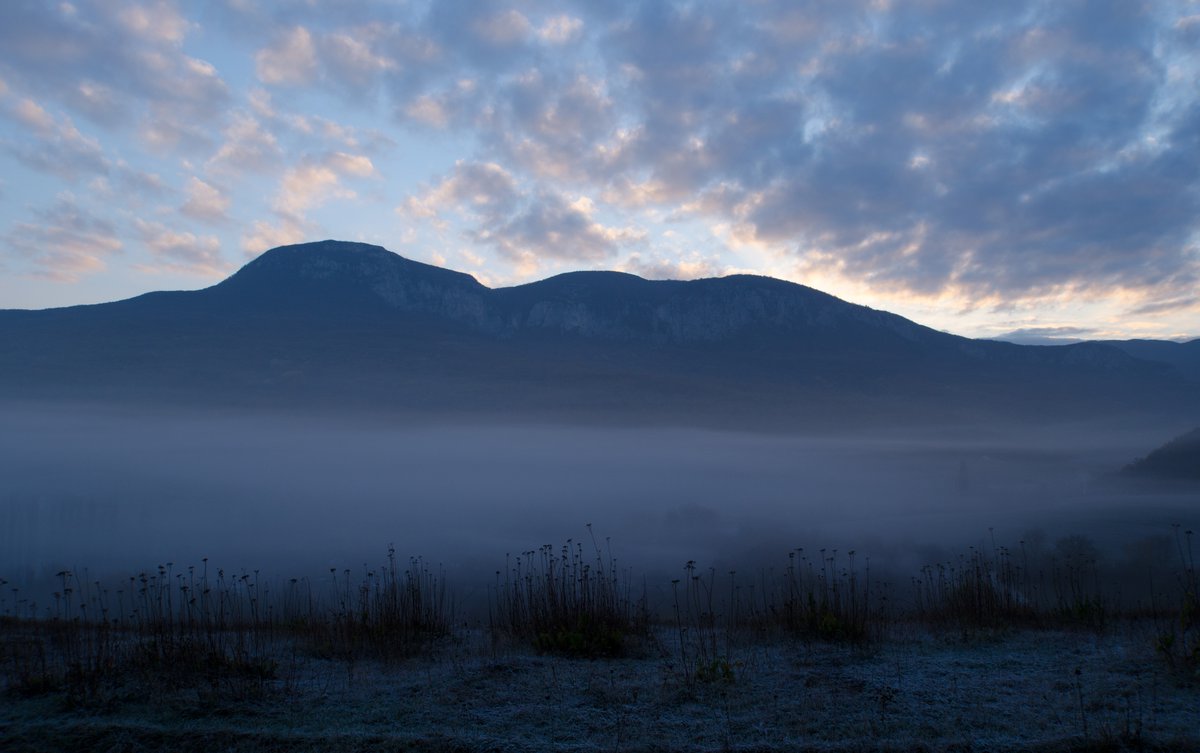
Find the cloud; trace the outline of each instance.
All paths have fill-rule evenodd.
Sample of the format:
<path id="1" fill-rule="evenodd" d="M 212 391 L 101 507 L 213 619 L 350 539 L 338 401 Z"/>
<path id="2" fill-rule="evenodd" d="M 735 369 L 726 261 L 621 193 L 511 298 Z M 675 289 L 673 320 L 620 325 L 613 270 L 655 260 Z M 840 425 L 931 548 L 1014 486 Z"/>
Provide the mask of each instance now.
<path id="1" fill-rule="evenodd" d="M 1135 316 L 1150 315 L 1177 312 L 1196 311 L 1200 312 L 1200 296 L 1193 294 L 1185 294 L 1177 297 L 1150 301 L 1130 309 L 1129 314 Z"/>
<path id="2" fill-rule="evenodd" d="M 1020 344 L 1041 345 L 1059 345 L 1073 343 L 1095 338 L 1097 331 L 1092 328 L 1067 326 L 1041 326 L 1020 328 L 991 338 Z"/>
<path id="3" fill-rule="evenodd" d="M 650 280 L 690 280 L 717 277 L 727 274 L 726 267 L 716 259 L 695 256 L 673 259 L 657 258 L 636 253 L 631 255 L 617 267 L 621 271 L 626 271 Z"/>
<path id="4" fill-rule="evenodd" d="M 406 119 L 436 129 L 445 129 L 453 125 L 458 126 L 465 125 L 476 116 L 475 112 L 478 83 L 472 79 L 465 78 L 457 81 L 443 90 L 418 96 L 402 106 L 402 113 Z"/>
<path id="5" fill-rule="evenodd" d="M 356 196 L 355 192 L 342 186 L 338 174 L 327 166 L 319 164 L 304 164 L 286 171 L 282 179 L 279 192 L 273 205 L 277 211 L 298 216 L 310 209 L 332 199 L 351 199 Z"/>
<path id="6" fill-rule="evenodd" d="M 622 246 L 644 240 L 645 234 L 635 229 L 605 226 L 593 219 L 589 201 L 568 202 L 560 194 L 541 192 L 531 197 L 524 209 L 500 224 L 480 226 L 474 233 L 475 240 L 494 246 L 501 255 L 525 267 L 536 266 L 538 261 L 546 259 L 591 263 L 612 259 Z"/>
<path id="7" fill-rule="evenodd" d="M 54 131 L 57 125 L 54 119 L 39 105 L 31 99 L 22 99 L 11 109 L 11 117 L 36 132 L 44 134 Z"/>
<path id="8" fill-rule="evenodd" d="M 581 19 L 565 15 L 557 15 L 544 20 L 536 32 L 539 39 L 548 44 L 559 45 L 566 44 L 578 38 L 582 34 L 583 24 Z"/>
<path id="9" fill-rule="evenodd" d="M 358 177 L 369 177 L 375 174 L 375 168 L 371 160 L 363 155 L 340 152 L 333 152 L 325 157 L 323 161 L 339 174 Z"/>
<path id="10" fill-rule="evenodd" d="M 111 87 L 101 82 L 89 79 L 83 79 L 74 88 L 63 93 L 64 100 L 76 111 L 95 122 L 111 126 L 123 120 L 125 113 L 118 93 Z"/>
<path id="11" fill-rule="evenodd" d="M 35 275 L 59 282 L 75 282 L 87 275 L 104 269 L 107 260 L 122 249 L 123 244 L 113 223 L 92 214 L 78 203 L 72 195 L 62 195 L 51 208 L 34 211 L 36 223 L 18 223 L 3 236 L 3 243 L 10 257 L 22 260 L 31 266 Z"/>
<path id="12" fill-rule="evenodd" d="M 155 198 L 161 198 L 172 193 L 172 189 L 166 186 L 158 174 L 146 172 L 136 169 L 122 161 L 118 161 L 115 166 L 115 172 L 120 186 L 127 191 L 131 191 Z"/>
<path id="13" fill-rule="evenodd" d="M 58 177 L 73 184 L 88 179 L 101 179 L 101 185 L 108 185 L 108 178 L 113 177 L 124 189 L 152 196 L 161 195 L 166 190 L 158 175 L 133 168 L 123 160 L 110 160 L 95 137 L 82 134 L 70 118 L 64 115 L 57 118 L 32 99 L 23 98 L 10 106 L 6 103 L 0 104 L 0 115 L 24 127 L 26 140 L 6 143 L 7 150 L 12 156 L 29 168 Z"/>
<path id="14" fill-rule="evenodd" d="M 215 224 L 227 222 L 229 218 L 227 213 L 231 205 L 231 199 L 219 189 L 193 175 L 189 180 L 185 191 L 186 195 L 186 201 L 180 208 L 181 213 L 193 219 Z"/>
<path id="15" fill-rule="evenodd" d="M 655 275 L 688 274 L 686 265 L 706 262 L 674 247 L 650 249 L 643 232 L 683 221 L 716 233 L 729 245 L 713 268 L 789 269 L 891 301 L 921 299 L 977 309 L 1075 297 L 1100 300 L 1116 291 L 1127 312 L 1178 300 L 1184 312 L 1200 280 L 1200 108 L 1195 91 L 1197 15 L 1190 4 L 1148 5 L 1141 0 L 1017 0 L 1010 4 L 898 2 L 575 3 L 444 0 L 423 5 L 354 0 L 345 3 L 211 4 L 203 13 L 175 2 L 80 0 L 74 3 L 0 3 L 0 104 L 6 115 L 4 153 L 64 182 L 106 178 L 113 192 L 165 168 L 122 153 L 126 142 L 108 137 L 132 126 L 153 158 L 183 162 L 180 211 L 192 219 L 215 221 L 230 209 L 203 206 L 189 176 L 213 186 L 270 173 L 279 189 L 243 213 L 276 212 L 246 237 L 291 236 L 310 229 L 302 215 L 326 201 L 355 194 L 356 167 L 328 155 L 361 155 L 376 173 L 389 167 L 387 138 L 362 123 L 390 114 L 401 127 L 395 137 L 410 165 L 425 186 L 400 205 L 408 219 L 494 251 L 488 262 L 529 268 L 538 259 L 621 262 Z M 603 205 L 589 214 L 576 201 L 584 195 Z M 201 59 L 218 38 L 222 53 Z"/>
<path id="16" fill-rule="evenodd" d="M 356 197 L 356 193 L 342 185 L 342 178 L 366 178 L 375 174 L 374 166 L 370 159 L 362 155 L 334 152 L 315 159 L 308 160 L 284 173 L 273 207 L 278 212 L 297 217 L 302 216 L 307 211 L 332 199 L 351 199 Z"/>
<path id="17" fill-rule="evenodd" d="M 181 15 L 172 2 L 155 2 L 146 4 L 128 4 L 118 12 L 117 17 L 122 25 L 134 35 L 156 42 L 163 42 L 171 44 L 178 44 L 182 42 L 186 33 L 194 25 Z"/>
<path id="18" fill-rule="evenodd" d="M 1134 3 L 1113 2 L 1104 14 L 1089 13 L 1077 4 L 1028 3 L 1025 14 L 933 4 L 816 6 L 797 18 L 771 2 L 730 13 L 719 5 L 690 8 L 645 4 L 614 24 L 599 42 L 608 70 L 625 72 L 607 83 L 621 91 L 620 108 L 590 143 L 606 144 L 607 160 L 599 161 L 586 149 L 557 148 L 558 136 L 537 118 L 508 117 L 502 131 L 517 155 L 546 155 L 518 163 L 534 171 L 542 164 L 577 181 L 587 174 L 603 182 L 601 193 L 632 208 L 660 206 L 735 226 L 743 238 L 885 291 L 990 298 L 1044 296 L 1069 287 L 1079 290 L 1186 288 L 1198 275 L 1188 240 L 1197 232 L 1198 171 L 1186 107 L 1164 107 L 1155 95 L 1167 85 L 1169 62 L 1155 57 L 1153 18 Z M 545 102 L 563 85 L 546 79 Z M 516 109 L 518 91 L 506 103 Z"/>
<path id="19" fill-rule="evenodd" d="M 240 111 L 234 113 L 223 132 L 224 141 L 207 163 L 210 168 L 231 173 L 254 172 L 263 172 L 276 168 L 282 161 L 283 151 L 275 135 L 264 128 L 258 119 L 246 112 Z"/>
<path id="20" fill-rule="evenodd" d="M 468 20 L 468 26 L 476 37 L 489 42 L 497 46 L 506 46 L 518 44 L 524 41 L 531 32 L 531 24 L 525 16 L 515 9 L 507 9 L 484 15 L 476 15 Z"/>
<path id="21" fill-rule="evenodd" d="M 267 250 L 280 246 L 299 243 L 308 239 L 308 234 L 304 226 L 294 218 L 283 218 L 275 224 L 265 221 L 255 221 L 250 230 L 242 235 L 241 242 L 241 247 L 248 257 L 256 256 Z"/>
<path id="22" fill-rule="evenodd" d="M 428 126 L 441 129 L 447 127 L 450 122 L 450 115 L 444 103 L 437 98 L 427 95 L 422 95 L 407 105 L 404 109 L 405 115 L 414 120 Z"/>
<path id="23" fill-rule="evenodd" d="M 426 23 L 442 56 L 472 67 L 471 87 L 463 92 L 439 73 L 403 104 L 404 117 L 440 128 L 474 128 L 490 161 L 518 182 L 549 183 L 546 196 L 589 193 L 632 212 L 654 210 L 728 227 L 740 243 L 791 254 L 799 267 L 847 278 L 881 293 L 989 301 L 1057 296 L 1070 289 L 1089 297 L 1117 286 L 1132 296 L 1187 289 L 1199 275 L 1189 241 L 1198 232 L 1198 167 L 1189 98 L 1175 60 L 1161 43 L 1161 20 L 1136 3 L 1113 0 L 1100 15 L 1076 3 L 1023 2 L 1018 9 L 864 2 L 816 5 L 799 12 L 790 4 L 767 2 L 745 7 L 644 4 L 589 10 L 582 18 L 514 14 L 499 4 L 484 5 L 475 24 L 448 25 L 450 10 L 432 12 Z M 526 190 L 521 198 L 528 217 L 477 215 L 479 238 L 535 236 L 553 212 Z M 570 36 L 571 44 L 557 64 L 523 67 L 534 39 L 546 44 Z M 1177 31 L 1191 25 L 1182 18 L 1168 20 Z"/>
<path id="24" fill-rule="evenodd" d="M 586 181 L 589 176 L 601 176 L 611 173 L 614 149 L 611 134 L 618 121 L 620 113 L 604 82 L 582 74 L 567 78 L 532 70 L 510 80 L 502 90 L 503 100 L 492 109 L 485 123 L 490 145 L 518 166 L 540 177 Z"/>
<path id="25" fill-rule="evenodd" d="M 4 50 L 3 69 L 21 89 L 56 98 L 79 113 L 102 123 L 114 123 L 132 112 L 167 104 L 180 118 L 201 122 L 213 119 L 228 101 L 229 90 L 212 65 L 183 52 L 185 37 L 197 25 L 184 17 L 173 2 L 111 3 L 98 0 L 73 3 L 0 3 L 0 49 Z"/>
<path id="26" fill-rule="evenodd" d="M 459 63 L 492 73 L 516 68 L 528 59 L 532 51 L 531 41 L 534 37 L 534 27 L 524 13 L 493 0 L 445 0 L 431 6 L 429 14 L 423 21 L 423 31 L 448 55 L 452 55 Z"/>
<path id="27" fill-rule="evenodd" d="M 26 166 L 39 171 L 53 174 L 72 182 L 77 181 L 86 176 L 109 173 L 110 165 L 99 142 L 94 138 L 83 135 L 69 118 L 56 119 L 32 99 L 24 98 L 11 107 L 3 109 L 4 115 L 25 127 L 30 138 L 26 143 L 9 145 L 9 152 Z"/>
<path id="28" fill-rule="evenodd" d="M 318 62 L 315 47 L 311 33 L 303 26 L 297 26 L 277 36 L 273 44 L 259 51 L 255 57 L 257 77 L 266 84 L 298 86 L 311 83 L 317 74 Z"/>
<path id="29" fill-rule="evenodd" d="M 447 217 L 457 217 L 467 223 L 466 237 L 478 244 L 491 246 L 502 256 L 526 271 L 536 270 L 541 260 L 573 261 L 590 263 L 612 258 L 623 246 L 643 242 L 646 234 L 637 228 L 608 226 L 596 220 L 594 204 L 588 197 L 580 197 L 572 201 L 548 188 L 526 189 L 521 187 L 510 173 L 496 163 L 459 162 L 450 174 L 418 195 L 408 197 L 397 209 L 399 213 L 416 221 L 425 220 L 445 228 Z"/>
<path id="30" fill-rule="evenodd" d="M 178 151 L 198 153 L 211 153 L 215 146 L 214 134 L 208 126 L 201 125 L 182 117 L 170 108 L 153 104 L 140 122 L 138 134 L 142 146 L 151 152 L 159 154 L 172 154 Z"/>
<path id="31" fill-rule="evenodd" d="M 458 162 L 451 174 L 421 195 L 409 197 L 400 207 L 400 211 L 413 217 L 428 218 L 452 211 L 468 211 L 492 221 L 496 221 L 512 212 L 522 196 L 512 175 L 496 163 Z"/>
<path id="32" fill-rule="evenodd" d="M 322 59 L 332 78 L 345 88 L 354 91 L 368 90 L 386 73 L 400 70 L 399 61 L 380 49 L 387 40 L 388 29 L 381 24 L 375 23 L 351 29 L 329 33 L 321 41 Z"/>
<path id="33" fill-rule="evenodd" d="M 135 219 L 134 226 L 141 241 L 155 258 L 157 265 L 143 270 L 153 272 L 169 271 L 208 276 L 215 276 L 229 272 L 231 265 L 221 257 L 219 239 L 215 236 L 198 236 L 189 232 L 177 232 L 161 224 Z"/>

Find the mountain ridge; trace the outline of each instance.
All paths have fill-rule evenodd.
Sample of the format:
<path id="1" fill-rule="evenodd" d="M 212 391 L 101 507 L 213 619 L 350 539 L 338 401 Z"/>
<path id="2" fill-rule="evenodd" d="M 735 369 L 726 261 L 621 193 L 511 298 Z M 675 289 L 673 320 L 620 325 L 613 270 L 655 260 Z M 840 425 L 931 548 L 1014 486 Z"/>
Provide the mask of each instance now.
<path id="1" fill-rule="evenodd" d="M 1001 340 L 967 338 L 928 327 L 890 312 L 846 301 L 812 287 L 767 276 L 744 274 L 689 280 L 651 280 L 623 271 L 573 271 L 514 286 L 488 288 L 469 274 L 409 259 L 378 245 L 329 239 L 277 247 L 266 251 L 214 286 L 194 291 L 153 291 L 122 300 L 45 309 L 0 309 L 4 314 L 79 311 L 107 307 L 136 305 L 153 300 L 178 300 L 183 296 L 214 295 L 227 305 L 235 295 L 253 295 L 259 304 L 299 303 L 306 306 L 321 305 L 321 299 L 299 297 L 297 293 L 313 294 L 317 281 L 341 282 L 355 294 L 334 303 L 362 305 L 364 293 L 369 292 L 391 307 L 403 310 L 422 309 L 436 288 L 451 288 L 455 296 L 495 297 L 507 315 L 491 325 L 514 328 L 545 320 L 545 305 L 533 317 L 513 318 L 512 308 L 536 293 L 543 294 L 541 303 L 568 304 L 595 303 L 596 281 L 617 280 L 656 293 L 654 303 L 667 303 L 671 294 L 710 285 L 729 289 L 739 286 L 758 286 L 761 290 L 786 291 L 827 307 L 817 311 L 803 323 L 810 325 L 830 324 L 831 307 L 841 307 L 858 319 L 881 325 L 908 339 L 933 336 L 980 344 L 1069 350 L 1081 346 L 1101 346 L 1114 348 L 1141 360 L 1170 360 L 1159 356 L 1171 349 L 1189 352 L 1189 360 L 1200 359 L 1200 338 L 1182 343 L 1154 340 L 1092 340 L 1065 344 L 1027 345 Z M 694 334 L 705 339 L 730 332 L 730 322 L 723 321 Z M 578 290 L 593 294 L 591 301 L 579 301 Z M 415 285 L 402 280 L 415 272 L 419 275 Z M 308 285 L 279 285 L 302 280 Z M 360 254 L 357 258 L 347 259 L 350 253 Z M 586 279 L 586 285 L 571 285 Z"/>
<path id="2" fill-rule="evenodd" d="M 303 406 L 331 401 L 437 413 L 507 411 L 522 414 L 661 416 L 704 423 L 716 412 L 733 424 L 861 418 L 963 416 L 1193 408 L 1193 384 L 1174 364 L 1135 357 L 1113 344 L 1029 346 L 959 337 L 789 281 L 746 275 L 686 281 L 655 281 L 620 272 L 573 272 L 513 287 L 491 289 L 464 273 L 410 260 L 377 246 L 338 240 L 272 248 L 217 285 L 197 291 L 164 291 L 105 304 L 38 311 L 0 311 L 0 384 L 8 395 L 53 399 L 148 399 Z"/>
<path id="3" fill-rule="evenodd" d="M 620 333 L 586 322 L 587 306 L 603 306 L 605 313 L 651 325 L 650 339 L 711 339 L 726 336 L 760 316 L 776 324 L 784 324 L 788 314 L 809 313 L 806 324 L 819 324 L 830 315 L 829 306 L 843 306 L 864 312 L 877 311 L 849 303 L 809 287 L 764 276 L 742 275 L 687 281 L 655 281 L 622 272 L 598 271 L 569 272 L 517 286 L 488 288 L 469 275 L 407 259 L 378 246 L 329 240 L 268 250 L 226 280 L 206 290 L 221 291 L 253 286 L 253 280 L 264 272 L 269 291 L 290 276 L 311 284 L 324 282 L 376 296 L 385 306 L 402 311 L 428 311 L 450 316 L 493 333 L 512 334 L 516 329 L 556 329 L 590 335 L 615 336 Z M 896 321 L 895 330 L 916 327 L 935 332 L 886 312 L 875 312 Z M 695 310 L 700 296 L 721 309 L 706 316 Z M 703 324 L 681 327 L 679 318 L 702 316 Z M 749 294 L 754 300 L 742 301 L 741 316 L 730 296 Z M 672 310 L 653 312 L 648 308 L 665 306 Z M 678 311 L 691 301 L 691 311 Z"/>

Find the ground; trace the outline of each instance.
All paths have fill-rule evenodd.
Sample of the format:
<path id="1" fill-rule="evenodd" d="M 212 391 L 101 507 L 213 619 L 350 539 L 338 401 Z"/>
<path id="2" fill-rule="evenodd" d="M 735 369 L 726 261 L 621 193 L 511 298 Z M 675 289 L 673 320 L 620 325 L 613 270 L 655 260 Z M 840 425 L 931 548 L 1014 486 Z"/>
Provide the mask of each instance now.
<path id="1" fill-rule="evenodd" d="M 151 695 L 126 687 L 76 705 L 62 693 L 4 695 L 0 701 L 0 749 L 14 753 L 59 750 L 140 751 L 724 751 L 951 751 L 1200 750 L 1200 688 L 1169 668 L 1155 652 L 1152 626 L 1128 621 L 1103 630 L 1026 630 L 965 634 L 894 626 L 886 640 L 864 647 L 746 637 L 721 647 L 712 661 L 682 660 L 668 631 L 621 659 L 577 659 L 538 654 L 518 645 L 494 645 L 482 631 L 466 631 L 434 652 L 391 664 L 323 659 L 284 649 L 273 678 L 211 687 L 173 687 Z"/>

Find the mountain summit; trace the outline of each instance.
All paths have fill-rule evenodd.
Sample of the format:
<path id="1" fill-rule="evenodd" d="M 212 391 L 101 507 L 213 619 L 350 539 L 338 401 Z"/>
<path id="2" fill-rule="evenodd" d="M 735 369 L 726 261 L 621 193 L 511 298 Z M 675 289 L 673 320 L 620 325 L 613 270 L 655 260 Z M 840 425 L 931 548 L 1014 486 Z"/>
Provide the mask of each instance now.
<path id="1" fill-rule="evenodd" d="M 373 307 L 406 311 L 416 310 L 437 311 L 451 316 L 456 307 L 449 302 L 479 300 L 488 290 L 469 275 L 406 259 L 379 246 L 360 243 L 327 240 L 318 242 L 279 247 L 263 253 L 225 281 L 204 292 L 224 298 L 227 302 L 250 308 L 292 308 L 334 310 L 356 310 Z"/>
<path id="2" fill-rule="evenodd" d="M 652 281 L 618 272 L 575 272 L 515 287 L 490 289 L 466 274 L 406 259 L 378 246 L 329 240 L 270 249 L 218 285 L 200 291 L 155 293 L 107 304 L 35 311 L 0 311 L 0 387 L 11 397 L 45 400 L 158 401 L 287 408 L 352 407 L 443 415 L 515 415 L 530 419 L 667 421 L 746 426 L 792 426 L 814 422 L 946 420 L 995 415 L 1081 416 L 1098 411 L 1194 410 L 1197 391 L 1188 376 L 1170 363 L 1133 357 L 1116 343 L 1043 347 L 975 340 L 939 332 L 890 313 L 849 303 L 802 285 L 748 274 L 690 281 Z"/>

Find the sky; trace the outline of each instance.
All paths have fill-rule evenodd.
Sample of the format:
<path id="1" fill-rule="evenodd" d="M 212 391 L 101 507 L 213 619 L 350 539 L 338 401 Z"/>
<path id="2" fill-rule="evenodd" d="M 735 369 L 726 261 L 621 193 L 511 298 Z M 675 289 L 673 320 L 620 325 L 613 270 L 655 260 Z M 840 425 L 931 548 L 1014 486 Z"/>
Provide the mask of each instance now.
<path id="1" fill-rule="evenodd" d="M 6 0 L 0 4 L 0 308 L 41 308 L 118 299 L 157 289 L 193 289 L 212 285 L 270 247 L 326 237 L 376 243 L 407 257 L 464 271 L 490 286 L 512 285 L 575 269 L 619 269 L 650 278 L 687 279 L 749 272 L 787 279 L 958 334 L 1045 342 L 1060 339 L 1200 337 L 1200 0 L 1010 0 L 994 3 L 928 0 L 748 0 L 696 3 L 311 0 L 160 2 Z"/>

